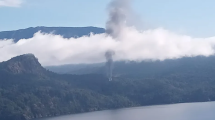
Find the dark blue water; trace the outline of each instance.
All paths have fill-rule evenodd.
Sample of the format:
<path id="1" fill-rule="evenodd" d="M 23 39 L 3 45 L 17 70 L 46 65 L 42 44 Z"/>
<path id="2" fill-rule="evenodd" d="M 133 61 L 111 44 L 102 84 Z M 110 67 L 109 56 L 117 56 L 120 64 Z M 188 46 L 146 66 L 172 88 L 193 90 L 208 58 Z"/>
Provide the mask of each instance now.
<path id="1" fill-rule="evenodd" d="M 57 117 L 41 119 L 39 120 L 215 120 L 215 102 L 208 102 L 204 103 L 193 103 L 179 104 L 165 105 L 151 106 L 143 107 L 131 108 L 116 110 L 111 110 L 96 112 L 87 113 L 81 114 L 69 115 Z"/>

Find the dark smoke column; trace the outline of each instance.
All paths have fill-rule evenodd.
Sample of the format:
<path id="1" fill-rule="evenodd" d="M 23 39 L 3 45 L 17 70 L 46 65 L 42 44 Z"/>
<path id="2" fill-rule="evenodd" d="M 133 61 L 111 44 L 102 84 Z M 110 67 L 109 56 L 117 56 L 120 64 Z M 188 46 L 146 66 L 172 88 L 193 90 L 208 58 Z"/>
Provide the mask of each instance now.
<path id="1" fill-rule="evenodd" d="M 130 10 L 130 4 L 131 0 L 112 0 L 109 5 L 108 8 L 109 15 L 109 19 L 106 24 L 106 34 L 117 40 L 117 38 L 121 33 L 126 21 L 128 11 Z M 110 50 L 105 53 L 106 61 L 107 75 L 109 79 L 109 81 L 112 81 L 112 77 L 113 63 L 113 58 L 112 58 L 115 53 L 113 50 L 111 52 Z"/>
<path id="2" fill-rule="evenodd" d="M 128 17 L 127 15 L 130 10 L 130 4 L 131 0 L 112 0 L 109 5 L 108 8 L 109 15 L 109 19 L 106 24 L 106 33 L 112 37 L 115 38 L 117 38 L 121 32 L 121 29 L 122 31 L 124 25 L 127 24 L 124 22 L 126 22 Z"/>
<path id="3" fill-rule="evenodd" d="M 115 53 L 113 52 L 115 51 L 108 51 L 105 53 L 106 61 L 107 74 L 109 81 L 112 81 L 112 77 L 113 63 L 113 58 L 112 58 Z"/>

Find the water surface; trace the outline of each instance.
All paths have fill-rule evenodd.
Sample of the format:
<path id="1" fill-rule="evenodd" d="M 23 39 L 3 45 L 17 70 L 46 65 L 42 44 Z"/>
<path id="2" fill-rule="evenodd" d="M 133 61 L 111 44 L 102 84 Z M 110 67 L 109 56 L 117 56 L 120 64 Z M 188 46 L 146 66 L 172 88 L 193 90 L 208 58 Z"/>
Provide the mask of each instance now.
<path id="1" fill-rule="evenodd" d="M 68 115 L 50 118 L 38 119 L 41 120 L 215 120 L 215 102 L 207 102 L 203 103 L 190 103 L 180 104 L 164 105 L 152 106 L 140 107 L 123 109 L 115 110 L 111 110 L 96 112 L 86 113 L 80 114 Z"/>

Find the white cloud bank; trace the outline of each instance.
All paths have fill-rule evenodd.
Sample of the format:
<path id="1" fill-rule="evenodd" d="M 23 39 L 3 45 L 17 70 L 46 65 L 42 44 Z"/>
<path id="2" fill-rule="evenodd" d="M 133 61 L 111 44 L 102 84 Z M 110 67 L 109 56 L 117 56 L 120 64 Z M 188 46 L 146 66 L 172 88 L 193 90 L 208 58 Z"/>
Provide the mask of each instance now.
<path id="1" fill-rule="evenodd" d="M 132 17 L 128 17 L 132 11 L 130 7 L 132 0 L 112 0 L 108 7 L 109 13 L 109 18 L 106 25 L 107 34 L 100 34 L 87 36 L 79 38 L 74 38 L 66 39 L 61 36 L 57 35 L 49 34 L 44 34 L 39 32 L 35 34 L 33 38 L 27 39 L 22 39 L 15 43 L 11 40 L 6 40 L 0 41 L 0 61 L 4 61 L 21 54 L 29 53 L 33 53 L 39 60 L 44 66 L 49 65 L 55 65 L 83 63 L 94 63 L 107 61 L 105 59 L 105 54 L 109 49 L 115 52 L 113 58 L 115 61 L 124 60 L 134 61 L 153 60 L 157 60 L 174 59 L 184 57 L 190 57 L 202 55 L 203 56 L 209 56 L 214 54 L 215 37 L 205 38 L 194 38 L 189 36 L 176 34 L 164 29 L 160 28 L 142 31 L 138 30 L 133 27 L 129 27 Z M 22 2 L 18 0 L 0 0 L 0 5 L 5 5 L 18 6 Z"/>
<path id="2" fill-rule="evenodd" d="M 191 57 L 200 55 L 205 56 L 209 56 L 214 54 L 215 37 L 205 38 L 194 38 L 189 36 L 176 34 L 164 29 L 160 28 L 149 30 L 143 31 L 139 31 L 132 27 L 124 27 L 121 32 L 116 39 L 115 39 L 105 34 L 100 34 L 82 37 L 80 38 L 74 38 L 66 39 L 59 35 L 45 34 L 39 32 L 35 34 L 33 38 L 27 39 L 23 39 L 16 43 L 11 40 L 6 40 L 0 41 L 0 61 L 4 61 L 21 54 L 29 53 L 33 53 L 39 60 L 43 65 L 57 65 L 73 63 L 90 63 L 103 62 L 106 60 L 104 55 L 107 50 L 114 50 L 115 54 L 113 57 L 115 61 L 120 60 L 132 60 L 136 61 L 151 60 L 160 60 L 181 58 L 186 56 Z"/>
<path id="3" fill-rule="evenodd" d="M 4 6 L 5 7 L 19 7 L 23 2 L 23 0 L 0 0 L 0 7 Z"/>

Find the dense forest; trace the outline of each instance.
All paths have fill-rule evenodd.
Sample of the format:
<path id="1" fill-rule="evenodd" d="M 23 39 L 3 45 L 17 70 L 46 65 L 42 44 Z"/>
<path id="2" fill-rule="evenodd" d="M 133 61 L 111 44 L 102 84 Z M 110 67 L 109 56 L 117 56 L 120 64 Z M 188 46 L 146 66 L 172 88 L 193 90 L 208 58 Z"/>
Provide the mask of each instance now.
<path id="1" fill-rule="evenodd" d="M 172 74 L 192 74 L 196 75 L 199 74 L 204 75 L 206 71 L 207 72 L 211 73 L 213 76 L 213 74 L 215 70 L 215 56 L 203 57 L 205 56 L 198 56 L 194 57 L 186 57 L 175 59 L 169 59 L 162 61 L 156 60 L 158 61 L 144 61 L 140 62 L 132 61 L 115 61 L 113 67 L 114 67 L 113 71 L 113 75 L 116 76 L 123 76 L 127 78 L 158 78 L 171 75 Z M 105 63 L 98 63 L 94 64 L 72 64 L 57 66 L 45 66 L 45 68 L 51 71 L 62 74 L 76 74 L 80 75 L 85 74 L 105 74 L 106 70 L 105 65 Z"/>
<path id="2" fill-rule="evenodd" d="M 205 66 L 205 62 L 199 62 L 199 64 L 193 66 L 189 66 L 192 62 L 189 65 L 185 62 L 180 63 L 180 67 L 176 69 L 167 69 L 166 65 L 162 64 L 164 67 L 158 65 L 153 68 L 158 70 L 145 69 L 149 76 L 142 77 L 141 74 L 137 74 L 140 70 L 130 67 L 130 71 L 128 72 L 127 69 L 121 70 L 122 75 L 115 76 L 112 81 L 108 81 L 107 77 L 102 74 L 87 74 L 83 75 L 61 74 L 57 74 L 44 69 L 40 64 L 33 54 L 27 54 L 25 55 L 17 56 L 8 61 L 0 63 L 0 120 L 27 120 L 36 118 L 60 115 L 109 109 L 116 109 L 126 107 L 162 104 L 190 102 L 196 102 L 215 101 L 215 73 L 215 67 L 212 65 Z M 166 68 L 167 70 L 163 73 L 158 71 L 162 68 Z M 209 60 L 206 57 L 198 60 Z M 128 77 L 125 73 L 129 73 Z M 153 77 L 155 74 L 158 76 Z"/>

